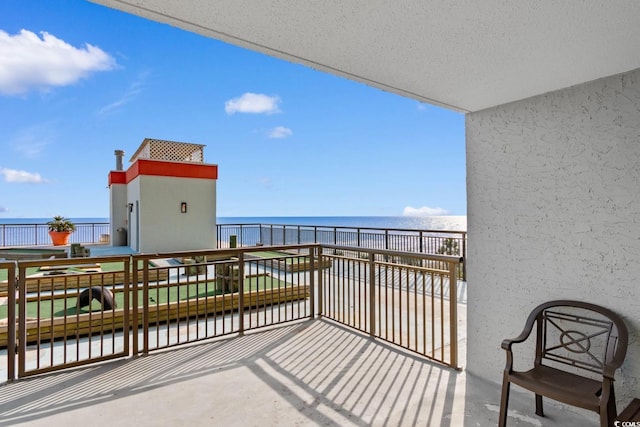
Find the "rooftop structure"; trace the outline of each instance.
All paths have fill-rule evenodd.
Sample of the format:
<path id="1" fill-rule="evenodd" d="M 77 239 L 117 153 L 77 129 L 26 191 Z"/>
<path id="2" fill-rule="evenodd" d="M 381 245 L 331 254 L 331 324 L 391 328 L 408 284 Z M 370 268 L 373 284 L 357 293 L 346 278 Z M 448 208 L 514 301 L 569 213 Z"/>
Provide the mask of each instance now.
<path id="1" fill-rule="evenodd" d="M 124 151 L 116 149 L 116 170 L 109 173 L 111 233 L 114 245 L 125 245 L 138 252 L 152 252 L 216 248 L 216 193 L 217 165 L 204 163 L 204 145 L 145 138 L 131 159 L 131 166 L 125 171 L 121 170 Z"/>
<path id="2" fill-rule="evenodd" d="M 139 159 L 158 160 L 176 162 L 183 162 L 204 163 L 204 154 L 203 149 L 205 145 L 181 142 L 170 141 L 157 139 L 145 138 L 140 146 L 129 161 L 132 163 Z"/>

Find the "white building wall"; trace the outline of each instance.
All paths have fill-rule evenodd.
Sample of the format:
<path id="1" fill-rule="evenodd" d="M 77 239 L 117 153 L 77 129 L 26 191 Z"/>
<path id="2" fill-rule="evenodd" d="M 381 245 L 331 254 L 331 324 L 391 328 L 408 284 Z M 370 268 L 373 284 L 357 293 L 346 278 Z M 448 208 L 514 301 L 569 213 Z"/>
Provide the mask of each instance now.
<path id="1" fill-rule="evenodd" d="M 135 251 L 140 251 L 138 239 L 138 235 L 139 231 L 137 218 L 139 213 L 138 211 L 138 207 L 140 203 L 140 177 L 135 177 L 127 186 L 127 202 L 131 207 L 127 214 L 127 220 L 128 246 Z"/>
<path id="2" fill-rule="evenodd" d="M 631 333 L 627 359 L 616 383 L 619 407 L 640 390 L 640 69 L 631 72 L 471 114 L 466 119 L 467 145 L 467 186 L 469 245 L 468 266 L 468 370 L 477 375 L 499 383 L 506 358 L 499 345 L 503 339 L 516 336 L 522 329 L 526 317 L 533 307 L 544 301 L 563 298 L 583 300 L 609 307 L 624 318 Z"/>
<path id="3" fill-rule="evenodd" d="M 135 179 L 139 182 L 140 216 L 140 245 L 138 251 L 146 253 L 187 250 L 212 249 L 216 248 L 216 181 L 209 179 L 183 178 L 142 175 Z M 187 202 L 187 213 L 181 213 L 181 202 Z"/>
<path id="4" fill-rule="evenodd" d="M 126 184 L 111 184 L 110 189 L 110 239 L 112 246 L 117 240 L 117 230 L 122 227 L 127 228 L 127 188 Z M 126 242 L 121 242 L 125 245 L 126 245 Z"/>

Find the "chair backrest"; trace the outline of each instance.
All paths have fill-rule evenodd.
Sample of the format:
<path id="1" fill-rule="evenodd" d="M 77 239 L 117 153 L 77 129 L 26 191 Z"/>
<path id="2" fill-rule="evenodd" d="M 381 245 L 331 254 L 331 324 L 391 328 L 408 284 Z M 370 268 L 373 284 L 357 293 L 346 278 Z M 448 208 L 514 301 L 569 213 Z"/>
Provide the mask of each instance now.
<path id="1" fill-rule="evenodd" d="M 579 301 L 563 300 L 558 300 L 541 304 L 530 315 L 536 317 L 537 323 L 536 364 L 550 364 L 542 361 L 551 361 L 554 366 L 559 363 L 598 374 L 603 374 L 604 365 L 617 369 L 623 362 L 627 351 L 628 334 L 626 326 L 620 317 L 608 309 L 600 306 Z"/>

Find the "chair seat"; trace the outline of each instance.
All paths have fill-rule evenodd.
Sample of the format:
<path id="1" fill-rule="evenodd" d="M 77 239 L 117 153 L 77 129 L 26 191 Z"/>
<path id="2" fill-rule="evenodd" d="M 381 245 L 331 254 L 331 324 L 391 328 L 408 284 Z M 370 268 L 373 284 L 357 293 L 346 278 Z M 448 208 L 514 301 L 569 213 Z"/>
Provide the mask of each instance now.
<path id="1" fill-rule="evenodd" d="M 539 366 L 525 372 L 513 372 L 509 375 L 511 382 L 536 393 L 564 403 L 599 412 L 600 397 L 602 385 L 602 382 L 583 377 L 553 368 L 545 366 Z"/>

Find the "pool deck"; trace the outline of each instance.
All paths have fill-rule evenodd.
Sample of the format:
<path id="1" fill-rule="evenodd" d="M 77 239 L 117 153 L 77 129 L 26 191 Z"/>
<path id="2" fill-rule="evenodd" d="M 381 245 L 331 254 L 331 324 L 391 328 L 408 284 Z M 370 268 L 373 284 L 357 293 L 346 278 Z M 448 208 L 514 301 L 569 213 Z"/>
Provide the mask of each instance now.
<path id="1" fill-rule="evenodd" d="M 97 245 L 85 245 L 85 247 L 91 250 L 91 256 L 98 257 L 113 255 L 134 255 L 139 253 L 126 246 L 112 246 L 96 244 Z"/>

